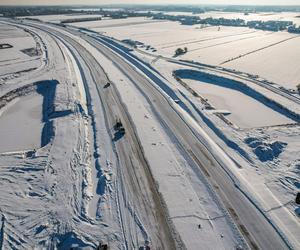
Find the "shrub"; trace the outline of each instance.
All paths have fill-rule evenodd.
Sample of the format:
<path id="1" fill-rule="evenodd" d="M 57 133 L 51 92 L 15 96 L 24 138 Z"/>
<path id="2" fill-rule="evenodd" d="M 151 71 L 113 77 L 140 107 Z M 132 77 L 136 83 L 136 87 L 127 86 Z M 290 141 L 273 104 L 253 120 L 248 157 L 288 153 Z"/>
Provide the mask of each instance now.
<path id="1" fill-rule="evenodd" d="M 180 48 L 177 48 L 175 51 L 175 56 L 177 56 L 187 53 L 188 50 L 186 46 L 184 49 Z"/>

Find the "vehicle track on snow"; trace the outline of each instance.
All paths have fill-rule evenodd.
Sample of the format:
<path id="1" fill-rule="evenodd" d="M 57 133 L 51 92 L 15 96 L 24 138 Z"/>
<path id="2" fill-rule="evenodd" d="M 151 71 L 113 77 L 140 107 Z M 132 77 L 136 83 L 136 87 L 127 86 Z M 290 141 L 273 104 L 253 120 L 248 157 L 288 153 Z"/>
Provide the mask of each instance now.
<path id="1" fill-rule="evenodd" d="M 158 249 L 175 249 L 175 245 L 181 244 L 175 242 L 169 225 L 167 221 L 167 217 L 164 206 L 156 188 L 155 182 L 152 176 L 134 127 L 127 110 L 120 100 L 120 98 L 112 84 L 110 88 L 104 90 L 104 86 L 109 80 L 102 68 L 95 58 L 80 44 L 71 38 L 53 29 L 46 29 L 49 33 L 53 34 L 69 44 L 78 52 L 88 68 L 96 86 L 99 98 L 100 98 L 107 121 L 108 129 L 113 141 L 114 137 L 112 133 L 116 117 L 121 118 L 126 130 L 126 135 L 122 138 L 114 143 L 118 160 L 118 164 L 119 192 L 119 201 L 121 205 L 128 209 L 129 212 L 120 211 L 121 218 L 123 225 L 124 234 L 126 241 L 126 248 L 130 249 L 137 246 L 136 238 L 130 240 L 131 236 L 136 234 L 136 232 L 130 232 L 131 216 L 140 228 L 141 232 L 144 236 L 144 240 L 151 240 L 154 247 Z M 147 215 L 142 217 L 137 214 Z M 130 187 L 131 190 L 124 191 Z M 141 208 L 144 211 L 140 213 Z"/>
<path id="2" fill-rule="evenodd" d="M 250 198 L 239 187 L 232 178 L 225 166 L 210 152 L 210 148 L 203 143 L 203 139 L 197 133 L 194 129 L 189 126 L 181 115 L 170 104 L 170 100 L 165 97 L 152 82 L 141 73 L 136 70 L 134 66 L 129 63 L 121 56 L 104 45 L 90 37 L 86 36 L 85 39 L 116 64 L 117 64 L 122 71 L 138 85 L 142 94 L 148 98 L 149 104 L 164 121 L 168 128 L 173 134 L 186 152 L 192 159 L 196 157 L 197 159 L 210 175 L 209 182 L 213 184 L 215 192 L 219 195 L 225 206 L 241 232 L 247 240 L 248 244 L 253 248 L 269 248 L 275 245 L 280 248 L 290 248 L 287 241 L 277 230 L 274 226 Z M 190 152 L 193 152 L 192 156 Z"/>

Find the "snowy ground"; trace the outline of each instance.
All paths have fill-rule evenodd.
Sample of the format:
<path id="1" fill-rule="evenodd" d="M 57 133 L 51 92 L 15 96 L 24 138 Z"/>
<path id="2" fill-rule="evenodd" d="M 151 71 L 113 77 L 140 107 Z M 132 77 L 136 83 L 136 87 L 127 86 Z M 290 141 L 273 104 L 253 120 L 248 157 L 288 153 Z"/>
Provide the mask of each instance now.
<path id="1" fill-rule="evenodd" d="M 266 49 L 260 51 L 223 65 L 223 66 L 258 75 L 273 82 L 277 83 L 288 88 L 295 89 L 295 86 L 299 84 L 300 68 L 296 62 L 300 56 L 300 50 L 299 46 L 300 40 L 300 36 L 296 37 L 296 38 Z"/>
<path id="2" fill-rule="evenodd" d="M 119 27 L 123 27 L 127 29 L 126 27 L 137 26 L 144 25 L 142 24 L 161 23 L 165 21 L 155 20 L 153 20 L 149 18 L 141 17 L 131 17 L 133 18 L 119 19 L 107 19 L 99 21 L 95 21 L 78 23 L 77 23 L 73 25 L 77 27 L 82 27 L 90 29 L 97 31 L 102 31 L 103 28 L 109 29 Z"/>
<path id="3" fill-rule="evenodd" d="M 25 30 L 14 28 L 16 27 L 0 24 L 0 44 L 10 44 L 13 48 L 0 49 L 0 79 L 6 75 L 13 73 L 25 71 L 40 67 L 41 65 L 39 49 L 40 50 L 38 43 L 37 45 L 35 39 L 30 33 L 23 31 Z M 33 49 L 32 53 L 26 53 L 26 49 Z"/>
<path id="4" fill-rule="evenodd" d="M 76 77 L 76 71 L 66 48 L 48 35 L 31 28 L 32 33 L 43 37 L 42 56 L 45 62 L 40 68 L 20 74 L 11 73 L 5 78 L 0 87 L 1 113 L 0 119 L 1 129 L 1 147 L 0 162 L 1 180 L 0 184 L 1 216 L 1 247 L 5 249 L 20 248 L 25 249 L 58 247 L 63 248 L 69 248 L 74 244 L 83 247 L 95 247 L 103 236 L 100 232 L 104 226 L 98 221 L 90 222 L 86 212 L 87 208 L 87 202 L 90 198 L 87 185 L 89 177 L 89 170 L 90 154 L 88 140 L 87 122 L 83 114 L 76 111 L 76 103 L 86 110 L 85 93 L 80 84 L 80 78 Z M 118 231 L 111 228 L 113 236 L 118 237 Z M 112 221 L 110 226 L 117 228 L 116 222 L 115 226 Z M 3 23 L 6 28 L 11 27 Z M 104 232 L 109 233 L 110 229 Z"/>
<path id="5" fill-rule="evenodd" d="M 202 18 L 210 18 L 208 17 L 217 18 L 235 19 L 239 18 L 247 21 L 258 20 L 267 21 L 271 20 L 282 21 L 292 21 L 299 26 L 300 22 L 299 13 L 295 12 L 266 12 L 248 13 L 248 16 L 243 13 L 230 12 L 214 11 L 209 11 L 204 13 L 198 14 L 194 14 L 187 12 L 165 12 L 166 14 L 175 15 L 185 15 L 198 16 Z"/>
<path id="6" fill-rule="evenodd" d="M 137 47 L 144 51 L 159 55 L 172 57 L 175 50 L 179 47 L 187 47 L 188 53 L 179 57 L 179 59 L 193 60 L 198 62 L 215 65 L 219 65 L 241 71 L 260 76 L 266 79 L 277 83 L 288 88 L 295 89 L 300 75 L 300 67 L 297 61 L 300 51 L 299 43 L 300 35 L 292 34 L 285 32 L 272 32 L 255 30 L 247 28 L 233 27 L 215 27 L 210 27 L 202 28 L 198 25 L 190 26 L 185 26 L 175 22 L 158 22 L 144 21 L 140 17 L 138 22 L 134 17 L 122 20 L 108 20 L 79 23 L 74 26 L 80 27 L 86 27 L 96 31 L 121 40 L 129 39 L 143 43 Z"/>
<path id="7" fill-rule="evenodd" d="M 191 94 L 187 94 L 188 100 L 192 100 L 196 107 L 202 110 L 202 114 L 197 120 L 202 126 L 207 127 L 208 132 L 223 149 L 244 167 L 240 174 L 241 179 L 251 188 L 253 193 L 268 213 L 275 218 L 283 218 L 287 208 L 290 219 L 286 220 L 286 225 L 293 221 L 290 225 L 298 224 L 299 206 L 294 201 L 296 193 L 300 191 L 299 180 L 299 157 L 300 143 L 299 122 L 294 122 L 290 125 L 278 125 L 272 126 L 273 119 L 271 114 L 275 110 L 269 110 L 263 117 L 259 117 L 262 109 L 255 108 L 251 109 L 251 105 L 246 105 L 244 98 L 236 100 L 235 95 L 229 92 L 225 99 L 220 99 L 227 91 L 214 89 L 213 92 L 213 100 L 217 100 L 217 108 L 223 110 L 237 100 L 234 107 L 237 111 L 239 106 L 244 110 L 250 110 L 241 113 L 246 119 L 244 120 L 248 126 L 237 130 L 232 124 L 228 124 L 209 109 L 205 110 L 206 104 Z M 173 65 L 162 60 L 155 61 L 136 52 L 135 53 L 146 61 L 152 62 L 152 66 L 156 69 L 181 91 L 187 90 L 171 76 L 173 71 L 180 70 L 197 70 L 194 68 L 188 68 L 183 66 Z M 210 102 L 211 98 L 210 87 L 200 90 L 199 85 L 203 84 L 203 78 L 199 77 L 198 81 L 194 80 L 181 79 L 185 82 L 194 90 L 198 89 L 201 96 Z M 269 122 L 269 125 L 256 128 L 248 128 L 251 123 L 251 118 L 257 121 L 262 118 Z M 259 92 L 272 99 L 280 100 L 280 97 L 259 88 L 253 87 Z M 285 100 L 283 106 L 297 109 L 296 113 L 299 114 L 299 106 L 289 101 Z M 286 232 L 297 235 L 297 227 L 291 226 Z M 244 82 L 249 86 L 254 87 L 246 81 Z M 275 205 L 278 200 L 280 205 Z M 270 193 L 274 197 L 270 199 Z M 283 228 L 286 226 L 279 224 Z"/>
<path id="8" fill-rule="evenodd" d="M 124 177 L 130 174 L 122 170 L 117 170 L 117 166 L 125 167 L 123 156 L 119 155 L 121 162 L 117 163 L 115 149 L 119 150 L 120 144 L 111 142 L 106 127 L 101 103 L 97 96 L 97 90 L 87 75 L 83 75 L 89 87 L 81 85 L 80 70 L 76 69 L 76 61 L 66 47 L 46 34 L 31 28 L 41 36 L 47 50 L 46 64 L 42 68 L 31 73 L 13 77 L 3 83 L 1 91 L 3 98 L 2 116 L 0 118 L 0 125 L 10 128 L 15 137 L 29 120 L 34 127 L 36 122 L 45 122 L 40 124 L 47 133 L 41 133 L 41 129 L 31 128 L 29 137 L 18 138 L 25 141 L 23 145 L 7 134 L 1 142 L 4 153 L 0 154 L 1 178 L 0 192 L 2 224 L 1 231 L 2 236 L 1 245 L 6 248 L 11 248 L 20 243 L 26 248 L 55 246 L 66 248 L 76 244 L 81 247 L 95 247 L 101 239 L 109 242 L 111 247 L 115 249 L 137 248 L 148 238 L 153 246 L 166 246 L 171 249 L 167 242 L 157 240 L 164 234 L 150 217 L 150 213 L 158 214 L 156 210 L 149 210 L 149 206 L 154 207 L 153 203 L 147 204 L 150 198 L 145 181 L 139 184 L 144 186 L 141 197 L 134 193 L 135 188 L 130 183 L 132 177 Z M 209 238 L 205 246 L 216 245 L 230 249 L 239 244 L 243 244 L 222 206 L 204 183 L 190 180 L 191 169 L 185 170 L 186 162 L 175 147 L 148 105 L 128 77 L 92 47 L 85 44 L 97 59 L 102 62 L 121 95 L 122 101 L 130 112 L 148 161 L 167 210 L 168 218 L 179 236 L 178 245 L 182 240 L 189 249 L 198 249 L 199 243 L 197 239 L 201 238 L 203 242 Z M 39 106 L 35 91 L 40 92 L 40 87 L 55 86 L 55 95 L 51 97 L 50 93 L 40 100 L 43 111 L 35 109 Z M 86 108 L 84 98 L 86 90 L 91 96 L 92 106 Z M 85 111 L 78 112 L 74 106 L 77 102 Z M 23 119 L 21 128 L 14 119 Z M 41 141 L 37 140 L 33 146 L 32 139 L 41 137 Z M 87 109 L 91 116 L 90 120 L 86 120 Z M 26 119 L 18 116 L 18 109 Z M 91 160 L 94 145 L 96 145 L 94 156 Z M 180 192 L 182 199 L 175 199 Z M 36 121 L 31 120 L 33 112 Z M 150 211 L 143 212 L 144 206 Z M 131 157 L 132 162 L 139 160 Z M 36 87 L 32 81 L 38 82 Z M 184 203 L 190 203 L 187 208 Z M 126 237 L 126 244 L 122 237 Z M 139 173 L 136 168 L 135 175 Z M 108 180 L 113 177 L 113 182 Z M 197 229 L 200 222 L 201 228 Z M 17 205 L 17 209 L 12 208 Z"/>
<path id="9" fill-rule="evenodd" d="M 182 70 L 177 71 L 177 75 L 201 96 L 207 99 L 210 104 L 216 109 L 224 112 L 224 111 L 229 113 L 226 117 L 237 126 L 241 128 L 246 128 L 268 126 L 292 123 L 293 121 L 287 117 L 278 113 L 271 108 L 261 99 L 250 93 L 248 89 L 245 89 L 236 82 L 230 81 L 225 82 L 224 78 L 217 78 L 219 77 L 212 78 L 212 76 L 207 74 L 200 74 L 196 71 Z M 260 113 L 252 112 L 258 109 Z"/>
<path id="10" fill-rule="evenodd" d="M 159 190 L 167 207 L 170 220 L 179 234 L 185 246 L 189 249 L 198 249 L 200 241 L 205 249 L 212 244 L 229 248 L 238 244 L 239 240 L 235 234 L 231 224 L 226 215 L 223 214 L 222 208 L 210 193 L 212 191 L 205 186 L 205 180 L 193 180 L 193 169 L 189 167 L 172 141 L 167 137 L 167 133 L 156 116 L 151 110 L 151 105 L 143 95 L 137 91 L 134 81 L 130 80 L 132 76 L 127 76 L 112 64 L 112 62 L 90 46 L 85 45 L 99 61 L 103 62 L 104 69 L 110 77 L 111 81 L 115 84 L 121 96 L 123 102 L 129 112 L 134 123 L 146 157 L 153 175 L 159 188 Z M 202 225 L 200 232 L 197 231 L 198 223 Z M 180 194 L 181 199 L 175 199 Z M 208 238 L 207 244 L 203 242 Z M 184 205 L 188 203 L 188 208 Z M 198 175 L 197 170 L 194 174 Z M 141 214 L 137 211 L 137 215 Z"/>
<path id="11" fill-rule="evenodd" d="M 278 226 L 284 233 L 288 235 L 294 244 L 298 245 L 297 232 L 299 225 L 297 218 L 297 212 L 298 208 L 294 201 L 298 186 L 297 182 L 293 176 L 298 175 L 297 168 L 299 159 L 297 155 L 293 153 L 295 149 L 299 151 L 299 145 L 296 146 L 293 137 L 299 137 L 298 131 L 299 113 L 299 106 L 294 104 L 289 100 L 284 100 L 287 102 L 283 106 L 276 104 L 269 106 L 269 110 L 267 115 L 269 122 L 274 120 L 270 114 L 275 111 L 293 119 L 292 125 L 267 126 L 250 129 L 242 129 L 236 130 L 231 124 L 229 125 L 209 111 L 204 111 L 202 115 L 194 114 L 198 122 L 207 128 L 208 132 L 218 143 L 230 155 L 244 167 L 237 175 L 240 181 L 246 186 L 265 212 Z M 141 59 L 152 64 L 152 66 L 160 72 L 168 79 L 170 84 L 177 88 L 182 89 L 172 77 L 172 70 L 168 72 L 170 64 L 160 60 L 154 60 L 136 52 Z M 287 193 L 285 188 L 278 188 L 278 191 L 271 186 L 268 178 L 272 176 L 274 183 L 276 179 L 282 179 L 282 173 L 274 171 L 273 165 L 278 166 L 295 166 L 288 172 L 286 172 L 287 178 L 290 182 L 283 181 L 283 186 L 291 187 L 290 192 Z M 288 136 L 279 138 L 277 134 L 269 133 L 273 127 L 275 131 L 286 131 Z M 189 93 L 187 101 L 192 101 L 200 110 L 202 106 L 198 100 L 192 97 Z M 264 90 L 257 93 L 263 94 L 267 98 L 274 98 L 274 92 Z M 284 152 L 291 157 L 282 162 L 280 157 Z M 250 109 L 255 115 L 256 109 Z M 289 123 L 292 120 L 281 120 Z M 290 107 L 295 110 L 293 111 L 289 110 Z M 186 91 L 182 90 L 183 94 Z M 291 181 L 294 184 L 290 185 Z M 296 109 L 296 116 L 294 112 Z"/>
<path id="12" fill-rule="evenodd" d="M 7 106 L 5 111 L 1 113 L 0 120 L 0 137 L 2 142 L 0 145 L 0 152 L 17 151 L 39 148 L 41 145 L 42 130 L 43 126 L 42 121 L 42 108 L 43 100 L 42 96 L 36 95 L 30 95 L 15 101 L 17 103 L 11 103 L 11 107 Z M 16 126 L 12 126 L 12 124 L 16 124 Z"/>
<path id="13" fill-rule="evenodd" d="M 189 249 L 234 248 L 245 243 L 220 199 L 197 164 L 190 160 L 179 140 L 186 135 L 175 136 L 176 126 L 172 123 L 175 113 L 199 134 L 217 158 L 226 163 L 229 171 L 253 202 L 297 249 L 300 245 L 298 235 L 299 229 L 298 207 L 294 201 L 296 192 L 299 192 L 300 140 L 299 120 L 300 114 L 300 105 L 291 99 L 253 82 L 251 76 L 245 79 L 222 70 L 215 72 L 216 68 L 185 66 L 148 55 L 142 52 L 172 56 L 172 50 L 178 46 L 188 46 L 195 51 L 182 56 L 188 60 L 191 54 L 201 62 L 219 64 L 238 55 L 269 46 L 272 51 L 287 43 L 298 49 L 297 37 L 284 32 L 276 33 L 257 31 L 241 28 L 222 27 L 220 31 L 213 27 L 199 29 L 170 22 L 160 22 L 139 18 L 78 23 L 77 25 L 87 27 L 121 40 L 127 38 L 144 42 L 139 51 L 129 51 L 95 36 L 116 51 L 123 49 L 132 66 L 124 65 L 114 53 L 94 47 L 82 37 L 73 35 L 54 26 L 49 31 L 46 24 L 39 24 L 42 30 L 30 27 L 30 34 L 1 22 L 4 39 L 23 34 L 32 47 L 40 47 L 41 53 L 37 57 L 40 64 L 36 68 L 32 61 L 26 61 L 26 68 L 33 68 L 30 72 L 17 73 L 18 68 L 2 76 L 0 84 L 0 165 L 1 179 L 0 186 L 1 246 L 8 249 L 21 245 L 26 249 L 35 247 L 66 248 L 76 245 L 80 247 L 93 248 L 102 240 L 109 242 L 112 249 L 136 249 L 148 239 L 154 248 L 161 249 L 184 246 Z M 259 54 L 255 52 L 224 64 L 255 74 L 259 68 L 236 63 Z M 115 117 L 121 117 L 125 125 L 127 135 L 121 136 L 114 132 Z M 293 62 L 284 66 L 293 72 L 289 82 L 298 77 L 298 66 Z M 284 75 L 270 66 L 259 75 L 276 73 L 279 80 Z M 214 168 L 212 161 L 203 153 L 204 165 Z M 19 41 L 13 54 L 25 46 Z M 175 243 L 170 240 L 165 224 L 170 230 Z M 6 71 L 9 66 L 0 65 L 0 70 Z M 3 55 L 10 59 L 9 48 Z M 269 60 L 273 60 L 280 55 L 275 53 Z M 267 53 L 267 48 L 258 52 Z M 146 77 L 141 77 L 139 73 L 145 73 Z M 288 54 L 286 61 L 293 56 Z"/>

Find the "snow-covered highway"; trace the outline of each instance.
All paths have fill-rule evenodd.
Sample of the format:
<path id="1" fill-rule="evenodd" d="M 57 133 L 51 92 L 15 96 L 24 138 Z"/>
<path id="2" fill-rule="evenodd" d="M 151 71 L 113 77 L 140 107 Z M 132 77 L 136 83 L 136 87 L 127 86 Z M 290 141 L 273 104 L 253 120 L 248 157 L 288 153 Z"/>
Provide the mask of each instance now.
<path id="1" fill-rule="evenodd" d="M 105 86 L 110 80 L 94 57 L 80 44 L 64 34 L 52 29 L 41 27 L 45 30 L 67 45 L 76 58 L 87 89 L 91 88 L 88 94 L 87 93 L 91 108 L 91 116 L 93 116 L 94 141 L 95 149 L 94 147 L 95 164 L 99 171 L 104 165 L 113 165 L 118 176 L 112 178 L 117 178 L 116 184 L 117 194 L 117 201 L 119 208 L 119 215 L 125 248 L 130 249 L 143 243 L 142 238 L 146 241 L 153 241 L 158 248 L 167 249 L 173 249 L 175 244 L 168 227 L 158 193 L 155 189 L 154 181 L 149 170 L 141 148 L 126 110 L 120 100 L 113 86 L 105 90 Z M 121 119 L 127 132 L 126 137 L 113 130 L 117 119 Z M 105 126 L 109 135 L 113 142 L 107 139 L 107 143 L 103 148 L 98 145 L 103 143 L 103 134 L 96 135 L 103 125 Z M 110 154 L 115 151 L 117 153 L 110 159 L 105 159 L 100 155 L 105 155 L 102 149 L 109 147 L 110 143 Z M 99 183 L 102 187 L 98 187 L 98 189 L 106 188 L 104 183 Z M 141 222 L 138 214 L 142 214 L 144 220 Z M 98 117 L 101 112 L 103 112 L 103 116 Z M 99 119 L 105 118 L 104 122 Z M 91 92 L 96 90 L 96 94 Z"/>
<path id="2" fill-rule="evenodd" d="M 24 21 L 13 24 L 33 30 L 42 38 L 46 34 L 54 40 L 53 48 L 46 48 L 51 58 L 51 51 L 59 47 L 70 67 L 80 93 L 74 104 L 77 115 L 68 123 L 75 130 L 73 123 L 78 120 L 80 124 L 78 145 L 70 150 L 77 156 L 79 151 L 86 168 L 83 172 L 83 191 L 84 207 L 77 205 L 71 213 L 69 226 L 71 231 L 73 223 L 78 228 L 82 222 L 86 229 L 76 230 L 77 234 L 70 237 L 78 237 L 81 247 L 96 247 L 100 239 L 109 243 L 112 249 L 135 249 L 148 244 L 154 249 L 290 249 L 297 248 L 299 243 L 296 238 L 298 223 L 289 237 L 264 211 L 248 192 L 247 186 L 237 178 L 239 167 L 226 152 L 221 149 L 197 123 L 193 116 L 189 106 L 184 103 L 173 89 L 168 87 L 168 82 L 150 67 L 133 57 L 108 38 L 75 29 L 33 21 Z M 115 124 L 120 120 L 125 130 L 125 134 L 119 131 Z M 31 244 L 43 244 L 42 240 Z M 68 243 L 73 241 L 65 236 Z M 5 237 L 0 240 L 4 245 Z M 75 206 L 71 203 L 65 206 Z"/>
<path id="3" fill-rule="evenodd" d="M 148 77 L 137 71 L 135 67 L 128 62 L 125 57 L 121 58 L 117 56 L 105 46 L 92 40 L 89 36 L 84 38 L 92 44 L 121 68 L 124 74 L 127 74 L 138 86 L 143 93 L 148 97 L 153 109 L 157 112 L 157 116 L 165 123 L 165 129 L 171 132 L 169 133 L 176 138 L 176 143 L 184 152 L 201 170 L 206 176 L 212 186 L 219 196 L 251 248 L 269 249 L 276 246 L 279 250 L 290 246 L 285 241 L 284 235 L 282 239 L 282 237 L 262 214 L 241 191 L 226 170 L 222 156 L 216 154 L 220 153 L 214 147 L 210 148 L 205 144 L 207 143 L 200 133 L 189 125 L 182 115 L 175 109 L 170 104 L 163 94 L 157 90 L 154 83 Z"/>
<path id="4" fill-rule="evenodd" d="M 148 77 L 142 75 L 141 72 L 137 72 L 136 68 L 125 60 L 116 55 L 100 43 L 92 38 L 86 36 L 85 39 L 98 49 L 118 66 L 127 77 L 137 84 L 141 91 L 149 98 L 150 104 L 157 113 L 160 120 L 164 122 L 165 129 L 169 130 L 176 139 L 178 144 L 177 144 L 194 163 L 198 167 L 202 168 L 202 171 L 206 174 L 214 189 L 220 196 L 226 207 L 231 214 L 233 219 L 252 248 L 259 248 L 268 249 L 275 245 L 279 248 L 283 248 L 288 247 L 272 226 L 255 206 L 240 191 L 232 180 L 224 170 L 221 165 L 216 159 L 213 152 L 209 152 L 202 142 L 201 137 L 193 130 L 176 110 L 172 107 L 167 99 L 153 85 Z"/>

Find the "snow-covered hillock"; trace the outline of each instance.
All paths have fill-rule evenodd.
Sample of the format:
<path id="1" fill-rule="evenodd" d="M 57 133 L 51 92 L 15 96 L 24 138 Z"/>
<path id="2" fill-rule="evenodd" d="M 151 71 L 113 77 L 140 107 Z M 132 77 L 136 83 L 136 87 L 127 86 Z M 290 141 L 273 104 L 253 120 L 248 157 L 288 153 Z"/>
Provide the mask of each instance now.
<path id="1" fill-rule="evenodd" d="M 245 139 L 245 141 L 249 147 L 251 147 L 256 156 L 258 157 L 260 161 L 264 162 L 267 161 L 271 161 L 278 157 L 282 152 L 286 146 L 288 144 L 287 143 L 279 141 L 267 142 L 269 141 L 264 140 L 264 138 L 258 138 L 250 137 Z"/>

